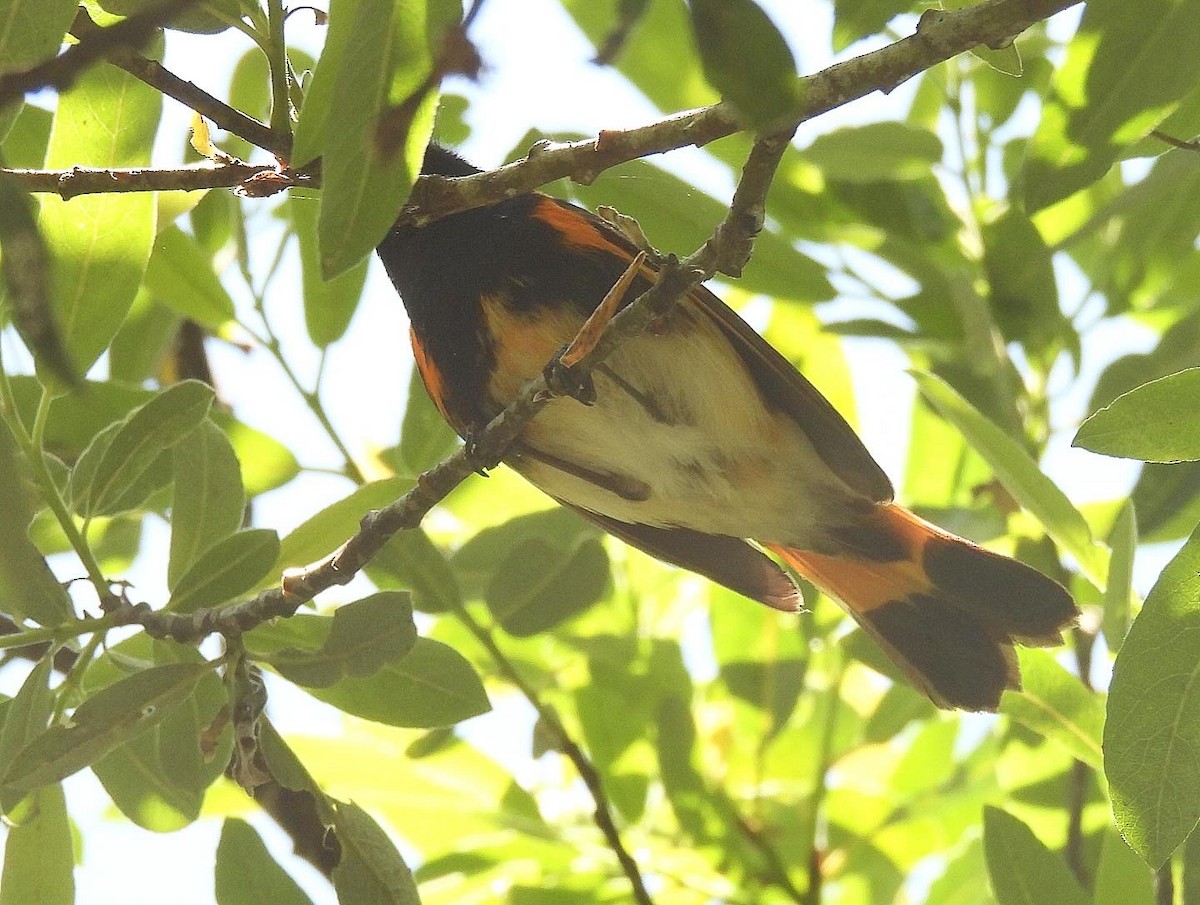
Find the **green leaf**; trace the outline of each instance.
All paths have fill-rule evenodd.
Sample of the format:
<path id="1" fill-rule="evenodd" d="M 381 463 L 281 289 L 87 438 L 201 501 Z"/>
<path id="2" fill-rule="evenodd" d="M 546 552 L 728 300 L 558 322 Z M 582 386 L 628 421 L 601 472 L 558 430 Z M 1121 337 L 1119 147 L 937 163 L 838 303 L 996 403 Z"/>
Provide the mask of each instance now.
<path id="1" fill-rule="evenodd" d="M 110 379 L 138 386 L 160 375 L 160 370 L 179 334 L 182 318 L 176 313 L 153 299 L 144 287 L 138 293 L 125 321 L 113 339 L 108 351 Z"/>
<path id="2" fill-rule="evenodd" d="M 988 805 L 984 810 L 984 848 L 990 881 L 999 905 L 1086 905 L 1088 899 L 1064 861 L 1045 846 L 1021 820 L 997 808 Z"/>
<path id="3" fill-rule="evenodd" d="M 1200 724 L 1200 662 L 1195 655 L 1200 646 L 1200 533 L 1198 529 L 1163 571 L 1130 629 L 1114 664 L 1104 739 L 1105 764 L 1117 825 L 1127 842 L 1152 868 L 1160 867 L 1200 820 Z"/>
<path id="4" fill-rule="evenodd" d="M 549 629 L 592 606 L 602 598 L 609 582 L 609 566 L 606 552 L 599 540 L 586 540 L 574 550 L 563 551 L 542 541 L 532 539 L 517 545 L 496 572 L 485 593 L 485 600 L 494 617 L 507 632 L 518 637 L 528 637 Z"/>
<path id="5" fill-rule="evenodd" d="M 75 902 L 74 865 L 74 845 L 61 784 L 52 784 L 38 790 L 27 805 L 28 816 L 8 828 L 4 851 L 3 871 L 0 875 L 0 905 L 71 905 Z"/>
<path id="6" fill-rule="evenodd" d="M 48 683 L 53 664 L 51 658 L 46 657 L 36 663 L 22 684 L 21 688 L 5 710 L 3 722 L 0 726 L 0 775 L 4 775 L 20 750 L 34 738 L 45 731 L 51 714 L 51 695 Z M 0 786 L 0 811 L 8 815 L 24 796 L 15 790 Z"/>
<path id="7" fill-rule="evenodd" d="M 1017 341 L 1036 354 L 1044 352 L 1056 341 L 1061 341 L 1071 329 L 1061 312 L 1051 252 L 1038 231 L 1024 213 L 1010 206 L 998 216 L 983 224 L 984 262 L 989 288 L 989 303 L 992 316 L 1006 341 Z"/>
<path id="8" fill-rule="evenodd" d="M 254 588 L 264 576 L 277 574 L 274 568 L 280 549 L 278 534 L 272 529 L 244 529 L 225 538 L 207 549 L 184 573 L 177 582 L 167 605 L 174 612 L 187 613 L 224 603 Z"/>
<path id="9" fill-rule="evenodd" d="M 820 168 L 829 179 L 851 182 L 865 183 L 925 176 L 933 166 L 942 160 L 943 150 L 941 140 L 933 132 L 920 127 L 899 122 L 880 122 L 854 127 L 844 127 L 819 135 L 803 153 L 805 159 Z"/>
<path id="10" fill-rule="evenodd" d="M 203 8 L 193 9 L 185 9 L 172 18 L 167 27 L 177 30 L 201 34 L 215 34 L 223 31 L 230 27 L 228 18 L 241 18 L 251 6 L 251 0 L 207 0 L 200 6 L 208 6 L 214 11 L 219 11 L 222 15 L 218 16 Z M 157 0 L 98 0 L 98 5 L 108 12 L 123 16 L 127 16 L 154 5 Z"/>
<path id="11" fill-rule="evenodd" d="M 414 646 L 417 636 L 409 594 L 386 591 L 340 606 L 334 613 L 328 635 L 320 649 L 283 648 L 262 657 L 287 679 L 305 687 L 327 688 L 347 677 L 367 678 L 388 664 L 402 659 Z"/>
<path id="12" fill-rule="evenodd" d="M 345 332 L 358 305 L 362 292 L 369 262 L 367 257 L 327 282 L 322 274 L 319 257 L 317 232 L 319 207 L 318 197 L 302 197 L 293 191 L 287 203 L 292 226 L 297 238 L 300 256 L 305 319 L 308 334 L 314 345 L 323 348 L 341 338 Z"/>
<path id="13" fill-rule="evenodd" d="M 419 527 L 397 533 L 373 559 L 366 570 L 369 577 L 381 587 L 411 589 L 414 607 L 424 613 L 443 613 L 453 611 L 462 605 L 462 597 L 456 577 L 445 555 L 429 538 L 424 530 Z"/>
<path id="14" fill-rule="evenodd" d="M 362 260 L 390 229 L 419 172 L 424 150 L 431 133 L 436 105 L 436 90 L 419 93 L 431 63 L 427 41 L 424 1 L 398 5 L 386 0 L 335 0 L 331 4 L 329 37 L 301 112 L 293 157 L 300 163 L 322 154 L 322 188 L 318 229 L 321 273 L 331 280 Z"/>
<path id="15" fill-rule="evenodd" d="M 1118 653 L 1128 630 L 1132 606 L 1137 598 L 1132 586 L 1134 558 L 1138 541 L 1138 527 L 1134 502 L 1130 500 L 1121 509 L 1110 534 L 1109 545 L 1112 551 L 1108 584 L 1105 589 L 1102 627 L 1108 649 L 1114 653 Z"/>
<path id="16" fill-rule="evenodd" d="M 482 596 L 496 573 L 513 561 L 513 551 L 530 541 L 536 541 L 567 554 L 587 539 L 601 536 L 598 529 L 575 513 L 563 507 L 555 508 L 518 516 L 500 525 L 487 528 L 477 533 L 452 556 L 451 564 L 465 594 L 470 597 Z"/>
<path id="17" fill-rule="evenodd" d="M 0 74 L 27 69 L 55 55 L 61 44 L 78 8 L 78 0 L 0 0 Z"/>
<path id="18" fill-rule="evenodd" d="M 982 415 L 941 379 L 929 374 L 914 373 L 920 393 L 938 413 L 960 430 L 968 442 L 987 462 L 999 480 L 1018 502 L 1040 521 L 1050 536 L 1078 561 L 1085 575 L 1099 588 L 1104 588 L 1107 579 L 1108 551 L 1094 542 L 1086 521 L 1062 491 L 1040 471 L 1037 464 L 1015 439 Z"/>
<path id="19" fill-rule="evenodd" d="M 237 531 L 245 516 L 245 495 L 242 485 L 240 465 L 228 436 L 207 418 L 192 432 L 175 445 L 173 452 L 174 492 L 171 514 L 171 535 L 167 577 L 168 588 L 174 589 L 184 574 L 209 547 Z"/>
<path id="20" fill-rule="evenodd" d="M 1158 124 L 1195 85 L 1200 75 L 1200 59 L 1187 51 L 1200 43 L 1200 4 L 1193 0 L 1154 0 L 1133 4 L 1118 0 L 1100 0 L 1087 5 L 1079 27 L 1056 74 L 1038 128 L 1028 148 L 1024 179 L 1027 208 L 1036 211 L 1086 186 L 1106 172 L 1126 145 L 1137 141 Z"/>
<path id="21" fill-rule="evenodd" d="M 1200 419 L 1193 411 L 1195 400 L 1200 397 L 1200 368 L 1192 368 L 1142 385 L 1117 398 L 1111 404 L 1090 416 L 1080 427 L 1071 444 L 1105 455 L 1164 463 L 1200 460 Z"/>
<path id="22" fill-rule="evenodd" d="M 200 678 L 192 692 L 161 722 L 120 745 L 90 766 L 115 804 L 127 818 L 139 826 L 157 832 L 170 832 L 186 826 L 199 816 L 207 788 L 221 776 L 233 748 L 233 729 L 219 717 L 229 700 L 221 679 L 211 670 Z M 205 661 L 194 648 L 136 635 L 107 650 L 86 672 L 84 685 L 88 692 L 112 685 L 134 670 L 169 663 L 201 664 Z"/>
<path id="23" fill-rule="evenodd" d="M 342 857 L 334 871 L 332 879 L 340 902 L 357 905 L 420 905 L 420 899 L 412 873 L 386 834 L 366 812 L 352 803 L 338 802 L 335 809 L 334 828 L 342 848 Z"/>
<path id="24" fill-rule="evenodd" d="M 169 388 L 132 412 L 110 436 L 103 433 L 96 438 L 107 437 L 107 443 L 94 443 L 81 457 L 72 475 L 71 496 L 77 512 L 84 517 L 116 514 L 126 494 L 164 452 L 189 433 L 205 418 L 213 399 L 213 389 L 197 381 L 185 381 Z"/>
<path id="25" fill-rule="evenodd" d="M 1099 860 L 1096 872 L 1093 905 L 1154 905 L 1154 877 L 1145 864 L 1114 830 L 1108 828 L 1103 835 Z"/>
<path id="26" fill-rule="evenodd" d="M 216 275 L 210 254 L 193 238 L 172 224 L 157 234 L 145 274 L 145 283 L 154 298 L 180 314 L 215 331 L 234 318 L 234 303 Z"/>
<path id="27" fill-rule="evenodd" d="M 839 52 L 861 38 L 880 32 L 894 16 L 909 11 L 912 7 L 910 0 L 834 0 L 833 50 Z"/>
<path id="28" fill-rule="evenodd" d="M 762 129 L 777 124 L 798 106 L 801 92 L 795 59 L 782 36 L 771 20 L 753 0 L 692 0 L 690 7 L 693 28 L 706 80 L 744 115 L 752 126 Z"/>
<path id="29" fill-rule="evenodd" d="M 465 658 L 447 645 L 425 638 L 418 638 L 413 648 L 403 659 L 385 666 L 367 678 L 348 677 L 328 688 L 307 688 L 309 694 L 350 714 L 389 725 L 413 728 L 430 728 L 449 725 L 488 711 L 490 704 L 479 677 Z"/>
<path id="30" fill-rule="evenodd" d="M 0 546 L 0 596 L 3 611 L 11 617 L 32 619 L 45 626 L 60 624 L 72 618 L 73 612 L 71 601 L 64 588 L 55 577 L 42 554 L 30 540 L 28 532 L 33 514 L 32 496 L 21 479 L 28 469 L 7 426 L 0 422 L 0 538 L 4 539 Z"/>
<path id="31" fill-rule="evenodd" d="M 175 706 L 188 697 L 201 677 L 212 670 L 211 664 L 180 663 L 155 667 L 140 671 L 105 688 L 82 703 L 74 713 L 68 725 L 54 726 L 34 739 L 19 752 L 0 779 L 3 784 L 20 789 L 32 789 L 56 782 L 91 764 L 124 742 L 135 737 L 168 717 Z"/>
<path id="32" fill-rule="evenodd" d="M 432 467 L 455 451 L 461 441 L 429 398 L 417 368 L 413 367 L 410 377 L 407 401 L 400 436 L 400 442 L 397 449 L 384 454 L 384 458 L 401 474 L 413 478 Z"/>
<path id="33" fill-rule="evenodd" d="M 215 894 L 218 905 L 311 905 L 311 900 L 270 854 L 258 833 L 246 821 L 231 817 L 224 821 L 216 853 L 215 878 Z"/>
<path id="34" fill-rule="evenodd" d="M 1148 463 L 1143 466 L 1130 498 L 1131 503 L 1136 507 L 1139 538 L 1142 542 L 1149 543 L 1177 540 L 1187 537 L 1200 519 L 1200 462 L 1188 462 L 1171 465 Z"/>
<path id="35" fill-rule="evenodd" d="M 117 332 L 140 286 L 150 254 L 155 230 L 156 203 L 151 193 L 86 195 L 65 201 L 56 195 L 42 196 L 39 220 L 40 232 L 53 253 L 51 287 L 54 309 L 69 359 L 79 373 L 86 373 Z M 148 165 L 159 118 L 162 94 L 106 62 L 87 68 L 69 89 L 60 95 L 44 166 L 54 169 L 83 165 L 110 167 Z"/>
<path id="36" fill-rule="evenodd" d="M 1103 767 L 1101 744 L 1104 721 L 1104 704 L 1102 696 L 1086 688 L 1078 678 L 1070 674 L 1046 650 L 1018 648 L 1022 687 L 1020 691 L 1006 691 L 1002 697 L 1000 711 L 1063 747 L 1074 757 L 1099 770 Z"/>
<path id="37" fill-rule="evenodd" d="M 412 488 L 414 482 L 406 478 L 394 477 L 368 483 L 357 488 L 347 496 L 308 518 L 283 539 L 274 571 L 281 572 L 285 569 L 314 562 L 334 551 L 359 529 L 360 522 L 367 513 L 390 504 Z"/>

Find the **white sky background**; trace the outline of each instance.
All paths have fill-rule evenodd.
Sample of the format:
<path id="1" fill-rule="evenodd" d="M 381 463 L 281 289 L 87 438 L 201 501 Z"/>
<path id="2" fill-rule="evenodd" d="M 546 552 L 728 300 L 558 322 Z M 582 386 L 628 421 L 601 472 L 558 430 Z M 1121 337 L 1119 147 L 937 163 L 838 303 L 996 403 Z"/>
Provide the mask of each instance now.
<path id="1" fill-rule="evenodd" d="M 529 128 L 585 133 L 638 126 L 659 118 L 660 113 L 620 76 L 590 64 L 594 49 L 553 0 L 488 0 L 472 32 L 487 65 L 478 86 L 457 80 L 445 87 L 470 98 L 471 138 L 460 150 L 475 164 L 486 167 L 498 163 Z M 221 821 L 207 818 L 178 833 L 159 835 L 102 815 L 113 808 L 89 770 L 67 782 L 69 807 L 84 836 L 83 863 L 76 874 L 79 903 L 157 903 L 169 899 L 177 905 L 213 902 L 213 858 Z M 397 439 L 411 361 L 404 310 L 379 266 L 372 267 L 363 303 L 345 340 L 331 351 L 323 394 L 336 426 L 352 450 L 391 446 Z M 265 352 L 246 354 L 219 345 L 212 350 L 218 386 L 243 420 L 285 441 L 306 465 L 338 467 L 338 456 Z M 906 356 L 886 340 L 852 339 L 844 342 L 855 380 L 860 432 L 868 447 L 897 484 L 901 484 L 913 388 Z M 1129 491 L 1136 467 L 1068 448 L 1074 425 L 1059 423 L 1063 438 L 1053 444 L 1045 463 L 1049 475 L 1078 503 L 1114 498 Z M 245 37 L 231 30 L 217 38 L 170 33 L 167 66 L 219 96 L 225 96 L 232 67 L 250 45 Z M 835 60 L 825 42 L 830 32 L 831 4 L 822 0 L 760 0 L 791 43 L 803 72 L 817 71 Z M 257 522 L 285 533 L 317 509 L 348 492 L 348 483 L 335 477 L 305 476 L 288 488 L 262 497 L 254 509 Z M 1061 401 L 1060 416 L 1077 422 L 1098 371 L 1119 349 L 1144 352 L 1155 338 L 1124 324 L 1096 330 L 1085 345 L 1083 385 Z M 289 353 L 302 372 L 317 360 L 306 339 L 300 309 L 298 261 L 290 255 L 271 289 L 270 306 Z M 796 140 L 801 146 L 838 125 L 905 116 L 911 92 L 906 85 L 886 97 L 877 94 L 802 126 Z M 282 682 L 272 684 L 271 713 L 284 731 L 336 731 L 338 717 L 328 708 Z M 694 148 L 655 159 L 724 198 L 733 190 L 727 171 Z M 268 819 L 252 819 L 274 852 L 319 903 L 335 901 L 325 882 L 290 856 L 288 841 Z M 166 100 L 159 163 L 174 164 L 186 139 L 190 113 Z M 296 45 L 318 48 L 324 33 L 300 12 L 289 21 L 289 34 Z M 1143 595 L 1165 560 L 1165 553 L 1139 555 L 1138 586 Z M 149 600 L 166 599 L 161 577 L 148 568 L 136 577 L 139 595 Z M 855 316 L 853 302 L 842 300 L 817 309 L 827 321 Z M 508 731 L 513 760 L 526 758 L 528 731 Z M 7 669 L 0 685 L 11 694 L 20 678 Z M 1080 281 L 1065 281 L 1064 306 L 1074 306 L 1071 287 Z M 493 739 L 502 721 L 484 724 Z M 165 560 L 165 541 L 159 531 L 157 543 Z M 869 49 L 861 43 L 843 58 Z"/>

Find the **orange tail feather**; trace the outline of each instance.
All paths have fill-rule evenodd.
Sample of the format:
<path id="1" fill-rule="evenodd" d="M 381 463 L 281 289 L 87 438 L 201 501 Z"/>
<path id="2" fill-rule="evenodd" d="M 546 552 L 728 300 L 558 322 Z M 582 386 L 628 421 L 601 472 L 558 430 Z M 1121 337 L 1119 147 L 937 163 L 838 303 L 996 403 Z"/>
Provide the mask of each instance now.
<path id="1" fill-rule="evenodd" d="M 767 546 L 805 578 L 837 600 L 878 643 L 908 677 L 939 706 L 976 710 L 995 710 L 1005 689 L 1021 687 L 1013 644 L 1045 646 L 1061 643 L 1060 631 L 1078 615 L 1075 605 L 1063 587 L 1024 564 L 991 552 L 937 528 L 900 506 L 880 503 L 873 517 L 903 554 L 900 558 L 874 559 L 862 554 L 827 555 L 771 544 Z"/>

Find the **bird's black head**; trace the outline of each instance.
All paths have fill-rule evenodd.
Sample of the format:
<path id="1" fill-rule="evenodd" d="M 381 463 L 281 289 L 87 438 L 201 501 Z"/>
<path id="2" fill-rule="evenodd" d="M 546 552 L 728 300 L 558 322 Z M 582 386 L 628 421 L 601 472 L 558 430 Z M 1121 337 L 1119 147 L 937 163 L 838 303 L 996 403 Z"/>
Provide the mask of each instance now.
<path id="1" fill-rule="evenodd" d="M 427 148 L 424 158 L 421 173 L 425 175 L 436 175 L 454 177 L 473 175 L 481 171 L 451 151 L 439 145 L 431 143 Z"/>

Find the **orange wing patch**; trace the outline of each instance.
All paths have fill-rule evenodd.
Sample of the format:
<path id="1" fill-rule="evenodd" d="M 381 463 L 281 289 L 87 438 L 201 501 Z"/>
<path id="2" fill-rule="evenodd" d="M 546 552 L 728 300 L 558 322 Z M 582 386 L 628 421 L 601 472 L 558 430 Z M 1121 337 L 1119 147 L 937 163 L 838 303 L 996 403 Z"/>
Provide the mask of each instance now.
<path id="1" fill-rule="evenodd" d="M 630 258 L 629 251 L 615 243 L 576 209 L 559 203 L 549 197 L 538 200 L 531 213 L 533 218 L 551 227 L 564 245 L 577 249 L 592 249 L 614 254 L 622 258 Z"/>
<path id="2" fill-rule="evenodd" d="M 445 404 L 445 385 L 441 374 L 428 356 L 415 331 L 410 326 L 410 336 L 415 362 L 429 396 L 448 423 L 456 426 L 456 421 L 450 414 Z"/>

